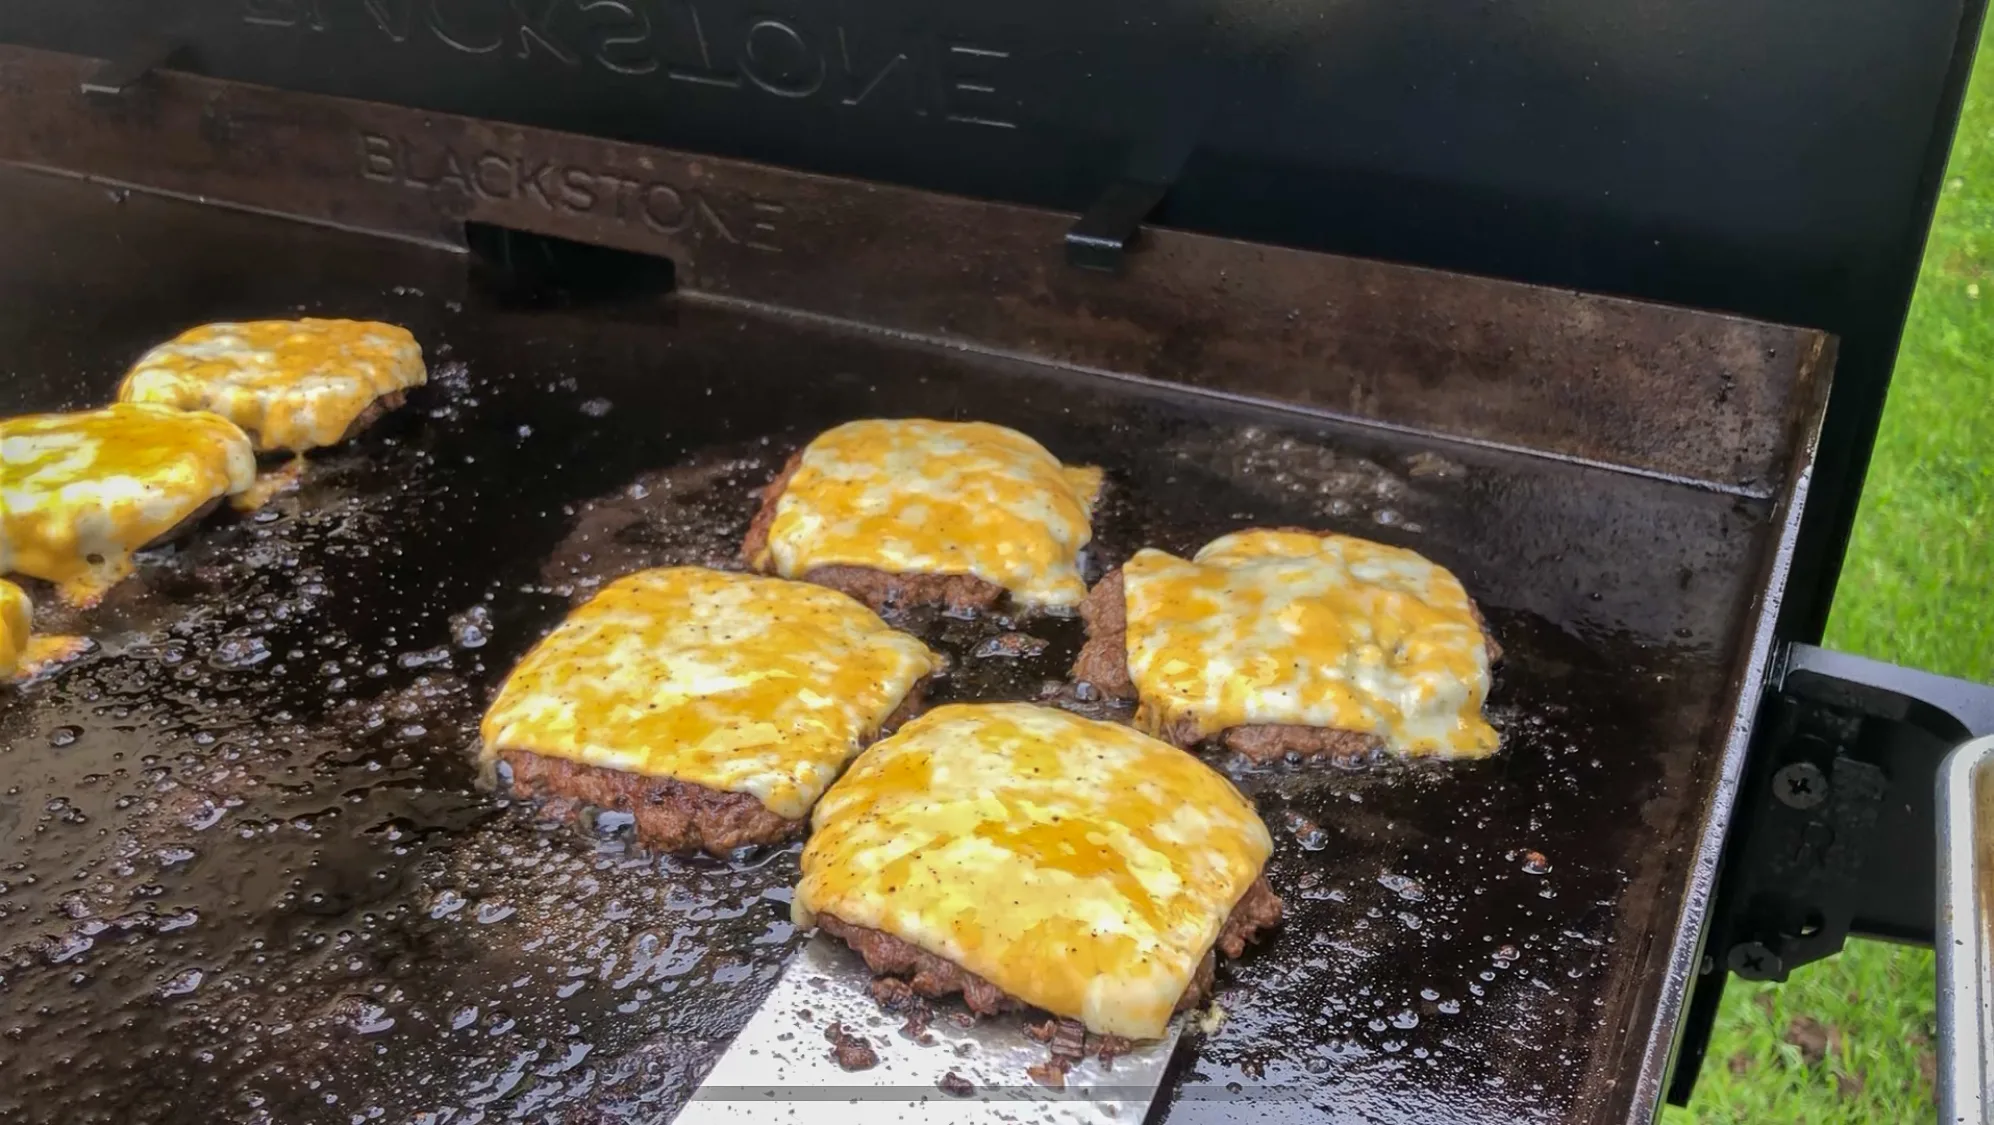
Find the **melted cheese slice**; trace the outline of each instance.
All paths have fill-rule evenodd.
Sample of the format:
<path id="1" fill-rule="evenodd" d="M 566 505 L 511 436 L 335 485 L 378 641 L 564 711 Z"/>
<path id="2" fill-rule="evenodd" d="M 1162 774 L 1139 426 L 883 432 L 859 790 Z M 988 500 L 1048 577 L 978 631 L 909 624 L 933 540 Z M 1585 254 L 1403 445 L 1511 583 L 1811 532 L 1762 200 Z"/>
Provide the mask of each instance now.
<path id="1" fill-rule="evenodd" d="M 32 603 L 27 593 L 16 584 L 0 579 L 0 683 L 15 678 L 28 678 L 47 667 L 68 660 L 84 651 L 89 641 L 79 636 L 31 636 Z"/>
<path id="2" fill-rule="evenodd" d="M 28 647 L 32 615 L 32 605 L 26 593 L 19 586 L 0 579 L 0 682 L 13 677 L 19 670 Z"/>
<path id="3" fill-rule="evenodd" d="M 858 602 L 834 590 L 785 580 L 686 567 L 638 571 L 607 586 L 532 649 L 507 680 L 482 722 L 484 756 L 519 750 L 652 777 L 672 777 L 719 791 L 751 793 L 778 816 L 800 820 L 866 740 L 940 662 L 920 641 L 892 629 Z"/>
<path id="4" fill-rule="evenodd" d="M 1282 724 L 1355 731 L 1377 735 L 1396 753 L 1482 757 L 1496 750 L 1499 736 L 1480 713 L 1491 682 L 1485 638 L 1466 593 L 1453 574 L 1411 551 L 1344 536 L 1252 529 L 1213 540 L 1189 562 L 1155 550 L 1141 550 L 1124 566 L 1128 664 L 1140 698 L 1136 724 L 1153 732 L 1189 718 L 1202 738 L 1239 725 Z"/>
<path id="5" fill-rule="evenodd" d="M 208 324 L 196 327 L 144 354 L 126 376 L 118 395 L 120 401 L 156 403 L 184 410 L 208 410 L 224 416 L 255 437 L 259 450 L 302 450 L 339 443 L 356 417 L 379 397 L 425 383 L 426 371 L 420 346 L 408 330 L 383 322 L 310 319 Z"/>
<path id="6" fill-rule="evenodd" d="M 973 971 L 1012 996 L 1105 1034 L 1157 1038 L 1237 902 L 1259 875 L 1272 847 L 1269 835 L 1250 803 L 1220 775 L 1190 755 L 1132 729 L 1026 703 L 939 707 L 868 749 L 817 806 L 795 899 L 797 921 L 808 926 L 818 913 L 879 930 Z"/>
<path id="7" fill-rule="evenodd" d="M 131 552 L 166 533 L 210 501 L 249 488 L 255 477 L 254 452 L 245 433 L 215 414 L 123 403 L 93 411 L 0 419 L 0 560 L 6 570 L 55 582 L 65 601 L 88 606 L 132 570 Z"/>
<path id="8" fill-rule="evenodd" d="M 904 574 L 969 574 L 1006 589 L 1019 604 L 1032 607 L 1072 607 L 1085 596 L 1077 555 L 1091 538 L 1090 513 L 1102 480 L 1099 468 L 1065 467 L 1031 437 L 988 423 L 957 423 L 915 419 L 855 421 L 829 430 L 810 443 L 777 503 L 765 550 L 753 565 L 795 579 L 820 566 L 851 565 Z"/>

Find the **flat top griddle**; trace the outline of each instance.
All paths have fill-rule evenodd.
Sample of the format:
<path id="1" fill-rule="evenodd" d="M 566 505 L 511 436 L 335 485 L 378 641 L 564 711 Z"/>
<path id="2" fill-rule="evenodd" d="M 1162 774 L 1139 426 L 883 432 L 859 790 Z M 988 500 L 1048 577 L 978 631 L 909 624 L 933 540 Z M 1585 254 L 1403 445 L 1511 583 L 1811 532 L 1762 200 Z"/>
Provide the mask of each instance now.
<path id="1" fill-rule="evenodd" d="M 803 940 L 788 922 L 794 848 L 730 863 L 646 857 L 604 816 L 591 830 L 548 824 L 479 788 L 472 759 L 477 716 L 513 660 L 598 581 L 642 564 L 730 561 L 761 485 L 795 446 L 826 425 L 872 414 L 984 419 L 1025 429 L 1063 458 L 1107 467 L 1093 578 L 1143 544 L 1181 552 L 1248 523 L 1306 524 L 1407 545 L 1454 569 L 1483 606 L 1507 653 L 1490 706 L 1505 747 L 1488 762 L 1239 772 L 1278 841 L 1268 875 L 1290 909 L 1275 938 L 1220 973 L 1224 1026 L 1196 1040 L 1156 1112 L 1162 1120 L 1607 1121 L 1627 1116 L 1674 948 L 1697 837 L 1712 808 L 1760 591 L 1782 531 L 1772 501 L 1524 454 L 1391 432 L 685 298 L 540 312 L 500 306 L 468 287 L 461 255 L 25 173 L 0 172 L 0 211 L 36 218 L 0 227 L 0 412 L 100 403 L 142 348 L 200 320 L 311 313 L 405 323 L 426 346 L 432 384 L 354 445 L 314 458 L 303 488 L 250 517 L 224 517 L 153 561 L 85 619 L 101 650 L 0 707 L 0 1121 L 664 1120 L 682 1101 Z M 910 622 L 959 661 L 939 698 L 1032 698 L 1089 708 L 1061 678 L 1081 639 L 1077 620 Z M 1032 660 L 974 656 L 980 644 L 1012 626 L 1051 642 Z"/>

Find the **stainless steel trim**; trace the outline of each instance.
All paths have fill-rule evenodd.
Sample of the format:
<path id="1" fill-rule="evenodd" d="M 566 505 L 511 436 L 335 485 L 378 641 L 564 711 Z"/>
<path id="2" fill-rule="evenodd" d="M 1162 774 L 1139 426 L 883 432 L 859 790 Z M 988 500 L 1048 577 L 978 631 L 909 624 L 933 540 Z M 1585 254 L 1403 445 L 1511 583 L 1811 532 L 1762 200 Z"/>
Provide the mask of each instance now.
<path id="1" fill-rule="evenodd" d="M 1994 997 L 1994 967 L 1989 964 L 1990 947 L 1988 882 L 1994 875 L 1994 735 L 1966 742 L 1947 755 L 1938 781 L 1938 917 L 1936 922 L 1937 1010 L 1939 1037 L 1939 1121 L 1977 1125 L 1990 1121 L 1990 1075 L 1994 1075 L 1988 1050 L 1994 1046 L 1994 1014 L 1988 1001 Z"/>
<path id="2" fill-rule="evenodd" d="M 1660 1122 L 1666 1085 L 1682 1047 L 1690 992 L 1703 956 L 1709 918 L 1716 900 L 1720 862 L 1730 833 L 1758 716 L 1759 703 L 1778 666 L 1777 634 L 1781 603 L 1796 550 L 1826 405 L 1825 388 L 1817 394 L 1802 422 L 1792 471 L 1793 490 L 1779 509 L 1780 532 L 1753 608 L 1751 637 L 1734 683 L 1732 709 L 1716 793 L 1696 839 L 1689 881 L 1656 1002 L 1656 1019 L 1647 1032 L 1627 1121 Z"/>

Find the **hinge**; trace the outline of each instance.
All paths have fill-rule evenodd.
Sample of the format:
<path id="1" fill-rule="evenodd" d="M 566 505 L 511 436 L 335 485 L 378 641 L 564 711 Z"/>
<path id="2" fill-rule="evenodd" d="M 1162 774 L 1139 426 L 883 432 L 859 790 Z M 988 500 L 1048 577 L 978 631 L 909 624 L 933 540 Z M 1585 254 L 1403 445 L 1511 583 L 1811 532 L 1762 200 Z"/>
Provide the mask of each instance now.
<path id="1" fill-rule="evenodd" d="M 1071 266 L 1116 274 L 1122 270 L 1126 256 L 1135 243 L 1142 223 L 1161 201 L 1169 189 L 1169 184 L 1123 179 L 1111 184 L 1068 231 L 1064 240 L 1066 259 Z"/>
<path id="2" fill-rule="evenodd" d="M 94 102 L 106 102 L 119 100 L 143 83 L 155 71 L 168 68 L 184 58 L 186 49 L 183 41 L 172 35 L 151 35 L 136 40 L 117 56 L 102 63 L 81 84 L 81 93 Z"/>
<path id="3" fill-rule="evenodd" d="M 1161 205 L 1195 151 L 1221 93 L 1227 88 L 1227 72 L 1222 62 L 1198 49 L 1180 55 L 1163 71 L 1173 78 L 1155 97 L 1151 120 L 1137 129 L 1135 140 L 1124 155 L 1122 172 L 1108 184 L 1064 235 L 1064 257 L 1070 266 L 1106 273 L 1121 273 L 1139 237 L 1142 224 Z"/>
<path id="4" fill-rule="evenodd" d="M 1977 734 L 1994 733 L 1994 688 L 1796 644 L 1787 652 L 1783 673 L 1763 699 L 1722 865 L 1668 1098 L 1686 1105 L 1728 973 L 1752 980 L 1784 981 L 1794 969 L 1837 953 L 1850 934 L 1929 944 L 1934 930 L 1936 881 L 1935 784 L 1941 760 L 1955 745 Z"/>

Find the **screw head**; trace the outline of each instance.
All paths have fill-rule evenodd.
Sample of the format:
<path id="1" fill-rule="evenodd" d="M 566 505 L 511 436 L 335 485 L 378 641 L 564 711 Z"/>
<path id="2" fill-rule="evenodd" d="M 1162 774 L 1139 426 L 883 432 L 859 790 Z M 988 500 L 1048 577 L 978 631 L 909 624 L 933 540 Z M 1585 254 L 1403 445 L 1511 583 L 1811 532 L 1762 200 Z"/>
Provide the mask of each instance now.
<path id="1" fill-rule="evenodd" d="M 1818 806 L 1826 800 L 1829 790 L 1828 778 L 1817 766 L 1807 762 L 1798 762 L 1783 767 L 1774 774 L 1772 784 L 1775 797 L 1784 805 L 1797 809 L 1808 809 Z"/>
<path id="2" fill-rule="evenodd" d="M 1727 965 L 1734 973 L 1746 979 L 1760 981 L 1784 979 L 1782 959 L 1764 944 L 1757 942 L 1745 942 L 1732 947 L 1727 954 Z"/>

